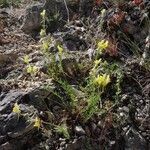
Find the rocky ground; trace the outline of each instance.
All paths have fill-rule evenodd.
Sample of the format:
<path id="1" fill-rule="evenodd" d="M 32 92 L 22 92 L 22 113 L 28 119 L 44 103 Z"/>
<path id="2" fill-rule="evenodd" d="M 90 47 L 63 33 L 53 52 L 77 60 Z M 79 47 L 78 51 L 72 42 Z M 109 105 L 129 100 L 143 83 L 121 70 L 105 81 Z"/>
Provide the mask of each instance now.
<path id="1" fill-rule="evenodd" d="M 149 9 L 150 5 L 149 1 L 144 0 L 122 1 L 119 3 L 106 0 L 103 1 L 99 0 L 78 1 L 66 0 L 68 8 L 63 1 L 48 0 L 44 3 L 28 1 L 22 1 L 21 4 L 8 7 L 1 6 L 0 11 L 0 150 L 88 150 L 86 149 L 95 150 L 146 150 L 150 149 L 150 79 L 150 66 L 149 61 L 150 57 L 149 44 Z M 69 82 L 69 86 L 73 87 L 77 99 L 86 99 L 85 94 L 79 86 L 85 87 L 86 80 L 91 68 L 91 64 L 97 44 L 97 40 L 104 38 L 108 39 L 110 44 L 105 53 L 100 56 L 102 59 L 107 61 L 109 66 L 116 64 L 120 67 L 119 78 L 113 74 L 111 78 L 111 82 L 106 92 L 102 95 L 102 104 L 101 111 L 95 114 L 85 122 L 80 113 L 80 108 L 84 108 L 85 103 L 80 101 L 78 105 L 78 109 L 72 110 L 68 104 L 63 105 L 70 99 L 61 83 L 57 81 L 48 73 L 51 62 L 48 55 L 57 54 L 58 50 L 57 46 L 59 42 L 64 48 L 67 54 L 62 57 L 62 63 L 65 74 L 59 76 L 61 80 Z M 41 44 L 43 39 L 41 39 L 39 34 L 41 26 L 41 21 L 40 14 L 44 8 L 49 17 L 53 17 L 52 21 L 47 22 L 47 34 L 44 39 L 51 37 L 51 41 L 48 46 L 48 53 L 43 53 Z M 55 127 L 65 122 L 67 126 L 69 138 L 63 134 L 65 132 L 57 132 Z M 15 103 L 17 103 L 21 112 L 18 118 L 18 114 L 12 111 Z M 29 65 L 36 66 L 36 72 L 32 74 L 27 71 Z M 37 116 L 41 121 L 39 130 L 34 125 L 34 121 Z M 119 90 L 118 96 L 116 90 L 116 78 L 119 79 Z M 60 13 L 58 18 L 53 16 L 56 12 L 54 5 Z M 102 9 L 107 9 L 102 18 L 101 14 Z M 25 57 L 29 57 L 29 64 L 25 61 Z M 61 98 L 57 97 L 56 92 L 59 93 Z M 58 55 L 56 55 L 56 63 L 58 60 Z M 77 67 L 79 63 L 81 66 Z"/>

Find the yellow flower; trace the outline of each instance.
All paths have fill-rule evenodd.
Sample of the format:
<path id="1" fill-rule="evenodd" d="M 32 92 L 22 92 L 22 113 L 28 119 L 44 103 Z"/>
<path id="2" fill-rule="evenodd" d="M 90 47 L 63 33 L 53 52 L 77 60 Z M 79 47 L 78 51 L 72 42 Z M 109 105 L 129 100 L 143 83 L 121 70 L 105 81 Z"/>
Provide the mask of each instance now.
<path id="1" fill-rule="evenodd" d="M 63 48 L 59 45 L 58 44 L 57 48 L 60 55 L 62 54 L 63 50 Z"/>
<path id="2" fill-rule="evenodd" d="M 101 12 L 101 16 L 103 17 L 106 12 L 106 9 L 102 9 Z"/>
<path id="3" fill-rule="evenodd" d="M 38 68 L 35 66 L 29 65 L 27 68 L 27 73 L 31 74 L 32 75 L 36 75 L 37 71 L 38 73 Z"/>
<path id="4" fill-rule="evenodd" d="M 20 114 L 21 112 L 19 105 L 16 103 L 15 103 L 12 111 L 15 113 Z"/>
<path id="5" fill-rule="evenodd" d="M 107 40 L 100 40 L 102 41 L 98 42 L 98 50 L 102 51 L 107 48 L 109 43 L 108 42 Z"/>
<path id="6" fill-rule="evenodd" d="M 34 123 L 34 127 L 37 127 L 39 129 L 41 125 L 41 119 L 37 117 L 36 116 Z"/>
<path id="7" fill-rule="evenodd" d="M 98 75 L 94 80 L 94 84 L 95 84 L 103 88 L 107 86 L 106 85 L 110 82 L 110 76 L 105 74 L 101 75 Z"/>
<path id="8" fill-rule="evenodd" d="M 25 55 L 23 59 L 23 60 L 25 64 L 29 64 L 29 56 L 27 55 Z"/>
<path id="9" fill-rule="evenodd" d="M 100 58 L 99 60 L 95 60 L 94 63 L 95 67 L 96 67 L 100 64 L 101 60 Z"/>
<path id="10" fill-rule="evenodd" d="M 45 8 L 41 13 L 42 18 L 45 18 L 46 12 Z"/>
<path id="11" fill-rule="evenodd" d="M 41 37 L 45 37 L 46 35 L 46 30 L 45 29 L 41 29 L 40 34 Z"/>

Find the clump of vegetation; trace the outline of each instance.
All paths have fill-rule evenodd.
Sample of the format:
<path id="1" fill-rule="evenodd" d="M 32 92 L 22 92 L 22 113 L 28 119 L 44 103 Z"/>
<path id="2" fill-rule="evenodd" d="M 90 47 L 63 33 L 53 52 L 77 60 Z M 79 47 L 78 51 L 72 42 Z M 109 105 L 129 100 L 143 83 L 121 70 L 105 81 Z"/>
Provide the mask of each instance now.
<path id="1" fill-rule="evenodd" d="M 21 2 L 21 0 L 1 0 L 0 2 L 0 6 L 3 7 L 14 6 L 18 6 Z"/>
<path id="2" fill-rule="evenodd" d="M 62 125 L 57 125 L 55 128 L 55 132 L 59 134 L 61 134 L 67 139 L 71 138 L 70 137 L 67 126 L 66 124 L 60 124 Z"/>
<path id="3" fill-rule="evenodd" d="M 29 56 L 27 55 L 25 55 L 23 59 L 23 62 L 27 65 L 26 70 L 26 72 L 32 76 L 32 77 L 36 75 L 38 71 L 38 68 L 35 66 L 30 64 Z"/>
<path id="4" fill-rule="evenodd" d="M 19 118 L 19 117 L 21 114 L 20 106 L 19 106 L 17 102 L 16 102 L 13 107 L 13 108 L 12 112 L 17 114 L 18 116 L 18 120 Z"/>
<path id="5" fill-rule="evenodd" d="M 149 83 L 141 81 L 143 76 L 140 71 L 142 68 L 145 72 L 149 70 L 149 55 L 148 51 L 149 43 L 142 50 L 141 46 L 143 43 L 138 44 L 137 42 L 138 38 L 131 34 L 135 32 L 133 28 L 134 24 L 128 23 L 128 19 L 132 22 L 132 16 L 126 16 L 126 12 L 131 10 L 121 10 L 123 1 L 117 1 L 117 5 L 114 6 L 115 0 L 110 3 L 111 8 L 108 6 L 109 11 L 100 6 L 93 15 L 97 15 L 95 24 L 95 20 L 89 17 L 80 22 L 75 22 L 75 27 L 71 25 L 71 29 L 65 26 L 63 32 L 67 30 L 68 31 L 62 39 L 57 38 L 58 35 L 48 34 L 48 22 L 55 18 L 57 20 L 57 14 L 51 18 L 47 18 L 46 10 L 41 11 L 41 31 L 39 32 L 40 42 L 40 58 L 42 52 L 43 56 L 42 65 L 44 60 L 45 64 L 39 70 L 30 59 L 30 55 L 25 55 L 23 59 L 26 74 L 33 79 L 39 79 L 43 76 L 52 82 L 53 87 L 47 90 L 49 93 L 43 98 L 42 103 L 44 103 L 44 108 L 40 110 L 33 115 L 31 120 L 32 126 L 40 131 L 45 132 L 50 131 L 52 136 L 59 138 L 58 135 L 62 137 L 67 141 L 78 136 L 87 134 L 87 137 L 97 138 L 101 140 L 100 142 L 104 140 L 107 133 L 115 128 L 120 129 L 125 123 L 128 124 L 129 118 L 135 116 L 135 111 L 129 108 L 132 103 L 132 88 L 128 89 L 128 86 L 133 83 L 129 80 L 134 80 L 133 91 L 136 91 L 136 85 L 140 86 L 140 90 L 138 90 L 137 96 L 140 92 L 143 96 L 146 90 L 148 91 Z M 19 120 L 24 115 L 18 103 L 15 103 L 12 110 L 13 113 L 17 114 Z M 85 38 L 85 42 L 81 52 L 77 50 L 70 50 L 70 47 L 75 47 L 75 49 L 81 48 L 82 42 L 76 48 L 76 42 L 78 44 L 78 40 L 81 40 Z M 137 80 L 132 74 L 134 71 L 134 66 L 140 66 L 138 77 L 141 80 Z M 75 38 L 75 45 L 72 41 L 74 42 L 74 38 L 64 39 L 69 35 L 73 33 L 74 35 L 74 31 L 78 39 Z M 136 57 L 139 62 L 128 62 L 128 54 L 130 58 Z M 131 7 L 136 7 L 140 5 L 133 1 Z M 80 127 L 81 125 L 80 132 L 76 131 L 76 126 Z M 96 129 L 92 129 L 94 125 L 91 123 L 95 123 Z M 90 25 L 93 20 L 94 20 L 94 26 Z M 113 6 L 119 9 L 112 10 Z M 2 6 L 7 5 L 8 4 L 4 2 Z M 98 3 L 102 3 L 102 1 L 95 1 Z M 69 25 L 73 23 L 68 20 Z M 123 89 L 124 84 L 127 89 Z M 139 11 L 143 6 L 136 10 Z M 148 43 L 149 38 L 145 41 Z M 145 32 L 141 34 L 145 36 Z M 84 51 L 85 48 L 88 51 Z M 132 65 L 129 68 L 128 65 Z M 82 133 L 82 127 L 84 131 Z"/>
<path id="6" fill-rule="evenodd" d="M 42 28 L 40 33 L 42 42 L 42 46 L 43 54 L 48 58 L 46 59 L 50 60 L 48 75 L 55 81 L 59 83 L 59 84 L 62 88 L 69 99 L 69 104 L 67 99 L 66 101 L 64 96 L 63 98 L 58 91 L 55 95 L 60 98 L 63 103 L 62 103 L 65 107 L 66 111 L 68 111 L 69 115 L 73 114 L 80 120 L 82 117 L 83 122 L 87 122 L 89 120 L 95 115 L 106 113 L 105 105 L 103 105 L 103 96 L 107 90 L 106 91 L 107 86 L 112 84 L 111 79 L 114 75 L 116 78 L 116 82 L 113 89 L 116 90 L 116 94 L 114 103 L 117 103 L 118 97 L 121 92 L 120 84 L 122 81 L 122 73 L 118 66 L 111 65 L 106 61 L 102 60 L 101 55 L 106 52 L 106 51 L 109 46 L 109 41 L 104 39 L 103 39 L 98 42 L 94 57 L 91 61 L 92 66 L 89 70 L 86 79 L 83 81 L 78 83 L 78 85 L 77 85 L 82 92 L 84 96 L 81 98 L 77 97 L 79 96 L 75 93 L 75 90 L 71 84 L 69 83 L 68 79 L 64 77 L 66 74 L 62 64 L 62 56 L 67 54 L 66 53 L 62 45 L 58 44 L 56 47 L 58 51 L 57 55 L 52 53 L 49 51 L 49 47 L 52 41 L 50 36 L 46 36 L 45 19 L 45 12 L 44 10 L 41 14 L 43 19 L 42 24 Z M 57 132 L 64 134 L 64 137 L 68 138 L 70 137 L 67 131 L 67 123 L 64 128 L 64 126 L 57 126 Z M 87 68 L 86 64 L 83 61 L 79 66 L 83 65 L 82 69 L 83 68 Z M 58 56 L 59 60 L 59 62 L 56 61 L 56 56 Z M 63 76 L 63 78 L 60 77 Z"/>

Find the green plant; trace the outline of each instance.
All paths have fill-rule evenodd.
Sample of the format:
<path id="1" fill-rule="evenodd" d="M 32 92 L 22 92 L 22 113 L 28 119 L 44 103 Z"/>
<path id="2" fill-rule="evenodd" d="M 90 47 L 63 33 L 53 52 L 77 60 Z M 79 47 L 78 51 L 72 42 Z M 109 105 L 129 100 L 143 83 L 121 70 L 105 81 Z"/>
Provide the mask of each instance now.
<path id="1" fill-rule="evenodd" d="M 92 92 L 87 99 L 87 105 L 83 108 L 82 112 L 81 112 L 84 118 L 84 120 L 85 122 L 90 119 L 93 115 L 99 112 L 99 104 L 101 100 L 100 97 L 101 96 L 97 93 Z"/>
<path id="2" fill-rule="evenodd" d="M 41 39 L 42 38 L 46 36 L 46 30 L 45 29 L 41 29 L 40 34 Z"/>
<path id="3" fill-rule="evenodd" d="M 74 89 L 73 88 L 67 81 L 63 81 L 61 80 L 59 81 L 58 81 L 60 85 L 63 89 L 64 90 L 66 95 L 68 96 L 70 100 L 69 105 L 68 107 L 72 109 L 75 109 L 77 107 L 77 103 L 78 99 L 77 101 L 77 96 Z"/>
<path id="4" fill-rule="evenodd" d="M 59 69 L 62 73 L 63 71 L 62 62 L 62 58 L 63 52 L 64 50 L 62 46 L 58 45 L 57 47 L 58 51 L 59 61 Z"/>
<path id="5" fill-rule="evenodd" d="M 66 139 L 69 139 L 70 137 L 68 130 L 68 128 L 66 124 L 64 123 L 55 127 L 55 132 L 56 132 L 63 135 Z"/>
<path id="6" fill-rule="evenodd" d="M 39 117 L 36 117 L 34 121 L 34 127 L 38 128 L 38 131 L 40 129 L 42 121 Z"/>
<path id="7" fill-rule="evenodd" d="M 99 25 L 100 29 L 102 29 L 104 22 L 104 17 L 106 13 L 106 9 L 102 9 L 101 12 L 100 16 L 101 16 L 100 22 Z"/>
<path id="8" fill-rule="evenodd" d="M 45 55 L 46 58 L 50 57 L 49 48 L 49 47 L 51 43 L 51 37 L 49 36 L 47 37 L 46 37 L 42 39 L 41 38 L 42 47 L 41 47 L 44 55 Z"/>
<path id="9" fill-rule="evenodd" d="M 26 72 L 32 76 L 35 76 L 37 74 L 38 70 L 39 69 L 35 66 L 30 64 L 30 60 L 29 55 L 25 55 L 23 58 L 23 62 L 27 65 L 26 68 Z"/>
<path id="10" fill-rule="evenodd" d="M 104 91 L 104 89 L 110 81 L 110 76 L 106 74 L 102 74 L 104 75 L 99 75 L 96 77 L 95 78 L 93 82 L 97 87 L 101 89 L 101 91 Z"/>
<path id="11" fill-rule="evenodd" d="M 28 73 L 32 76 L 36 75 L 37 71 L 38 73 L 38 68 L 35 66 L 29 64 L 26 69 L 27 70 L 27 74 Z"/>
<path id="12" fill-rule="evenodd" d="M 99 55 L 101 55 L 104 51 L 105 53 L 105 51 L 108 47 L 109 46 L 109 42 L 106 40 L 102 40 L 97 43 L 97 47 L 95 59 L 97 60 Z"/>
<path id="13" fill-rule="evenodd" d="M 41 37 L 43 53 L 49 61 L 48 66 L 49 70 L 48 71 L 49 76 L 56 82 L 59 84 L 60 89 L 57 91 L 53 92 L 54 95 L 58 97 L 60 105 L 61 106 L 66 109 L 64 110 L 69 113 L 69 114 L 81 116 L 84 120 L 85 121 L 89 120 L 95 114 L 103 114 L 103 112 L 107 110 L 103 104 L 102 102 L 103 100 L 103 95 L 107 95 L 107 88 L 109 89 L 113 87 L 116 93 L 115 94 L 115 98 L 118 102 L 121 91 L 120 83 L 121 84 L 123 76 L 121 70 L 118 66 L 113 63 L 109 63 L 106 61 L 99 58 L 104 51 L 109 47 L 109 41 L 105 40 L 100 40 L 97 44 L 95 55 L 92 59 L 90 63 L 93 63 L 92 67 L 88 67 L 89 71 L 89 75 L 88 72 L 86 78 L 83 82 L 82 80 L 82 84 L 79 82 L 75 82 L 82 92 L 83 93 L 82 98 L 77 95 L 71 83 L 66 77 L 68 75 L 66 75 L 64 67 L 62 63 L 62 59 L 64 54 L 68 55 L 67 51 L 66 54 L 63 47 L 60 43 L 55 43 L 55 47 L 58 51 L 57 54 L 49 51 L 49 48 L 53 41 L 52 37 L 50 37 L 46 36 L 45 16 L 46 16 L 45 12 L 44 10 L 41 14 L 43 20 L 42 25 L 43 28 L 40 33 Z M 67 138 L 68 134 L 66 130 L 66 125 L 65 127 L 64 124 L 57 127 L 57 131 L 64 134 Z M 83 63 L 82 67 L 81 64 L 82 63 L 78 64 L 82 70 L 86 68 L 87 67 L 87 63 Z M 111 80 L 114 75 L 115 77 L 115 82 Z M 102 12 L 104 16 L 105 10 L 102 11 Z M 56 62 L 56 58 L 57 56 L 57 60 Z"/>
<path id="14" fill-rule="evenodd" d="M 27 55 L 25 55 L 23 59 L 23 62 L 28 65 L 29 63 L 29 56 Z"/>
<path id="15" fill-rule="evenodd" d="M 44 31 L 39 33 L 42 33 L 45 32 L 46 34 L 46 17 L 47 19 L 46 14 L 46 10 L 45 9 L 41 12 L 40 16 L 41 14 L 42 19 L 41 23 L 42 27 L 42 31 Z M 41 34 L 39 35 L 43 36 Z"/>
<path id="16" fill-rule="evenodd" d="M 46 10 L 44 10 L 41 12 L 41 16 L 42 20 L 41 22 L 42 28 L 40 32 L 41 42 L 42 43 L 41 47 L 43 54 L 48 61 L 48 74 L 53 78 L 57 78 L 59 74 L 61 74 L 63 71 L 62 64 L 62 60 L 63 48 L 59 45 L 57 45 L 59 59 L 59 63 L 56 62 L 56 54 L 50 53 L 49 49 L 51 42 L 52 44 L 52 38 L 48 35 L 47 37 L 46 30 L 46 23 L 48 19 L 46 15 Z"/>
<path id="17" fill-rule="evenodd" d="M 123 80 L 123 76 L 124 77 L 122 69 L 116 64 L 113 64 L 111 67 L 111 69 L 116 78 L 116 84 L 114 85 L 116 90 L 115 99 L 117 103 L 119 100 L 119 96 L 121 93 L 121 84 Z"/>
<path id="18" fill-rule="evenodd" d="M 111 64 L 101 59 L 94 61 L 93 66 L 90 71 L 89 76 L 86 80 L 87 82 L 86 86 L 83 90 L 86 95 L 87 101 L 86 100 L 87 104 L 84 107 L 82 113 L 86 121 L 91 118 L 94 114 L 103 114 L 104 112 L 106 113 L 109 111 L 106 111 L 105 105 L 102 104 L 102 95 L 107 94 L 107 90 L 106 89 L 107 85 L 111 82 L 111 84 L 107 87 L 109 88 L 114 91 L 115 91 L 115 95 L 111 98 L 114 98 L 115 100 L 114 104 L 111 106 L 115 106 L 119 101 L 120 96 L 121 92 L 121 85 L 123 78 L 123 72 L 121 68 L 117 63 L 113 62 Z M 111 77 L 114 79 L 114 80 L 111 81 Z M 110 78 L 110 74 L 111 76 Z"/>
<path id="19" fill-rule="evenodd" d="M 19 118 L 19 117 L 21 114 L 20 105 L 19 107 L 18 103 L 15 103 L 13 107 L 12 112 L 16 113 L 18 116 L 18 120 Z"/>

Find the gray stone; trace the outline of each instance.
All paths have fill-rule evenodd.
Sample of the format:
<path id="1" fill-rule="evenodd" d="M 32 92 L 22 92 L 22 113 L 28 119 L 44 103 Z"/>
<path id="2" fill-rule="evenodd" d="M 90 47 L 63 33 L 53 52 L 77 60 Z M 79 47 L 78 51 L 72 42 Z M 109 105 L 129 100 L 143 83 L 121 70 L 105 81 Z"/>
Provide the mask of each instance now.
<path id="1" fill-rule="evenodd" d="M 147 150 L 148 148 L 145 140 L 135 129 L 131 128 L 126 132 L 126 133 L 124 137 L 125 139 L 125 150 L 130 150 L 134 149 L 139 150 Z"/>
<path id="2" fill-rule="evenodd" d="M 86 134 L 84 129 L 80 126 L 76 126 L 75 128 L 75 132 L 79 135 L 83 135 Z"/>
<path id="3" fill-rule="evenodd" d="M 75 12 L 79 12 L 84 15 L 88 14 L 92 11 L 93 1 L 94 0 L 83 0 L 79 1 L 75 0 L 45 0 L 44 3 L 35 3 L 27 7 L 24 14 L 19 18 L 23 18 L 23 22 L 21 28 L 24 32 L 29 33 L 30 33 L 36 30 L 40 29 L 42 19 L 40 14 L 45 8 L 46 12 L 46 17 L 47 17 L 46 21 L 47 27 L 49 31 L 55 31 L 59 26 L 61 27 L 67 22 L 68 22 Z"/>
<path id="4" fill-rule="evenodd" d="M 41 24 L 42 20 L 41 15 L 40 15 L 43 10 L 46 10 L 46 24 L 48 28 L 48 30 L 52 31 L 56 30 L 57 26 L 61 24 L 63 23 L 61 22 L 66 22 L 67 20 L 67 11 L 65 6 L 64 1 L 60 0 L 62 1 L 51 0 L 47 0 L 43 3 L 36 3 L 32 5 L 28 6 L 25 12 L 25 13 L 22 18 L 23 18 L 23 23 L 21 27 L 21 28 L 24 32 L 29 33 L 40 29 Z M 68 1 L 67 2 L 68 4 Z"/>
<path id="5" fill-rule="evenodd" d="M 39 110 L 47 109 L 46 108 L 44 100 L 44 99 L 48 94 L 48 90 L 39 88 L 36 89 L 31 91 L 31 90 L 26 92 L 19 90 L 11 90 L 6 93 L 1 92 L 0 99 L 0 150 L 7 150 L 22 149 L 23 147 L 27 142 L 28 141 L 32 139 L 33 135 L 35 135 L 35 134 L 37 130 L 34 129 L 36 129 L 33 125 L 33 118 L 34 120 Z M 13 107 L 16 102 L 17 102 L 20 108 L 21 112 L 19 115 L 13 112 L 12 113 Z M 19 143 L 18 141 L 19 138 Z"/>
<path id="6" fill-rule="evenodd" d="M 21 28 L 24 32 L 29 33 L 34 30 L 38 30 L 41 24 L 41 18 L 40 13 L 42 12 L 43 8 L 43 4 L 39 3 L 32 5 L 28 7 L 27 8 L 24 15 L 23 16 L 23 23 L 21 27 Z"/>

